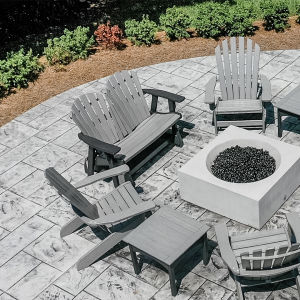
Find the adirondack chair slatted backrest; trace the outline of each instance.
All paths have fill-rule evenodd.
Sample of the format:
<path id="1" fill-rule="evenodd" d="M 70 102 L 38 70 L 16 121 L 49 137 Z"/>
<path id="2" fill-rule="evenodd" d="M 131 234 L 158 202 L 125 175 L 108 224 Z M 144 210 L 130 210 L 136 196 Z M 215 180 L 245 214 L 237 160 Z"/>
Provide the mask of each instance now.
<path id="1" fill-rule="evenodd" d="M 75 188 L 62 176 L 53 168 L 49 168 L 45 170 L 45 176 L 53 187 L 57 190 L 57 192 L 69 201 L 69 203 L 86 216 L 91 219 L 95 219 L 99 217 L 98 211 L 96 206 L 92 204 Z"/>
<path id="2" fill-rule="evenodd" d="M 77 125 L 83 133 L 90 136 L 108 143 L 114 143 L 124 138 L 122 131 L 116 120 L 115 121 L 112 115 L 109 110 L 107 103 L 102 94 L 96 94 L 91 93 L 79 96 L 74 102 L 71 109 L 72 118 Z"/>
<path id="3" fill-rule="evenodd" d="M 135 72 L 121 71 L 123 72 L 118 72 L 113 75 L 109 77 L 107 84 L 107 99 L 113 115 L 120 123 L 120 126 L 124 125 L 127 134 L 131 133 L 138 125 L 150 116 L 150 113 L 139 81 L 137 76 Z"/>
<path id="4" fill-rule="evenodd" d="M 273 248 L 268 248 L 264 254 L 264 256 L 262 250 L 257 250 L 253 251 L 251 258 L 249 252 L 240 253 L 241 259 L 242 268 L 246 270 L 260 270 L 265 269 L 278 268 L 287 265 L 291 262 L 299 258 L 300 256 L 300 243 L 295 243 L 291 247 L 285 246 L 280 246 L 277 251 Z"/>
<path id="5" fill-rule="evenodd" d="M 216 47 L 215 51 L 221 91 L 222 100 L 243 99 L 257 99 L 258 85 L 258 76 L 260 52 L 260 48 L 256 43 L 254 47 L 254 56 L 252 51 L 253 45 L 252 39 L 247 39 L 247 49 L 245 49 L 245 44 L 244 37 L 239 37 L 239 50 L 237 50 L 236 38 L 232 37 L 230 40 L 230 52 L 227 38 L 222 42 L 223 54 L 222 56 L 220 45 Z"/>

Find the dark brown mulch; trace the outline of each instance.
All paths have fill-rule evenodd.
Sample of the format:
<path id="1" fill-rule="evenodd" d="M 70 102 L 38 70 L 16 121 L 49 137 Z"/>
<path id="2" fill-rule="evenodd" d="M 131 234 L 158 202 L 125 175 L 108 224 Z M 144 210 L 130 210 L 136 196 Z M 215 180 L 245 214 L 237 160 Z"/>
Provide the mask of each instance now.
<path id="1" fill-rule="evenodd" d="M 54 96 L 72 88 L 93 80 L 107 76 L 124 69 L 132 69 L 153 64 L 170 61 L 201 56 L 214 55 L 214 49 L 225 37 L 217 41 L 212 39 L 207 39 L 196 37 L 186 40 L 172 42 L 168 41 L 163 32 L 159 32 L 157 39 L 157 43 L 149 47 L 140 47 L 132 46 L 128 40 L 123 41 L 127 47 L 123 50 L 102 50 L 98 47 L 98 51 L 86 60 L 81 60 L 74 62 L 67 66 L 60 72 L 55 71 L 54 67 L 47 67 L 35 82 L 30 84 L 27 89 L 18 90 L 13 94 L 3 99 L 0 105 L 0 126 L 2 126 L 33 107 Z M 290 18 L 291 27 L 283 32 L 279 33 L 272 31 L 265 31 L 260 21 L 253 23 L 260 28 L 251 39 L 260 45 L 262 51 L 271 50 L 276 50 L 295 49 L 299 48 L 300 34 L 300 25 L 294 22 L 296 17 Z M 46 61 L 42 57 L 40 61 Z"/>

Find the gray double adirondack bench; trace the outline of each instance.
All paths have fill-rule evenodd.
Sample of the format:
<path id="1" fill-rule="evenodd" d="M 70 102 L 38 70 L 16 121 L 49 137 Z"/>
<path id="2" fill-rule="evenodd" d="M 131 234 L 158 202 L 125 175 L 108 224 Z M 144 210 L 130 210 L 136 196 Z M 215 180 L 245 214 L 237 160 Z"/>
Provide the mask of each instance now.
<path id="1" fill-rule="evenodd" d="M 181 118 L 181 114 L 175 111 L 176 103 L 181 102 L 186 98 L 166 91 L 147 89 L 142 90 L 140 83 L 135 72 L 122 71 L 110 76 L 107 82 L 107 92 L 105 97 L 101 94 L 91 94 L 82 95 L 76 99 L 71 109 L 71 117 L 81 130 L 79 137 L 84 142 L 89 145 L 89 150 L 86 171 L 88 175 L 92 175 L 97 167 L 107 166 L 110 168 L 123 164 L 127 164 L 140 153 L 164 134 L 170 128 L 172 128 L 172 134 L 174 143 L 179 146 L 183 145 L 179 130 L 177 128 L 176 122 Z M 129 175 L 131 175 L 141 168 L 142 166 L 166 146 L 170 142 L 167 140 L 158 146 L 150 153 L 130 170 Z M 161 113 L 157 112 L 158 97 L 167 98 L 169 106 L 169 113 Z M 143 93 L 147 93 L 152 95 L 151 109 L 149 110 Z M 117 178 L 114 178 L 115 187 L 118 185 Z"/>

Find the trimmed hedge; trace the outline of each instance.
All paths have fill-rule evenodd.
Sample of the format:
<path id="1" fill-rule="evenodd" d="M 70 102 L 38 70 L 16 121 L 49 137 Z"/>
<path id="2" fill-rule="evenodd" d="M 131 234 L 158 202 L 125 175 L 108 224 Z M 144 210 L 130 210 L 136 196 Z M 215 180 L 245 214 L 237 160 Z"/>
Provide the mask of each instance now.
<path id="1" fill-rule="evenodd" d="M 17 88 L 19 89 L 28 86 L 28 82 L 33 81 L 37 78 L 39 72 L 43 70 L 43 66 L 39 64 L 38 57 L 33 55 L 31 49 L 26 55 L 23 48 L 17 52 L 13 52 L 7 53 L 6 60 L 0 60 L 0 96 L 2 97 L 11 92 L 11 88 Z"/>

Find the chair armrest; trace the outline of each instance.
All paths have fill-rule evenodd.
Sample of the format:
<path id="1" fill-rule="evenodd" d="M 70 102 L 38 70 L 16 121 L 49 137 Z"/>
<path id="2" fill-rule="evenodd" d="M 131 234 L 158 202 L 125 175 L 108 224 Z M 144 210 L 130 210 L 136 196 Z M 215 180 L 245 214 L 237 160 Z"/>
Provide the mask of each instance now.
<path id="1" fill-rule="evenodd" d="M 239 268 L 236 259 L 229 242 L 229 238 L 227 228 L 225 224 L 219 224 L 215 226 L 215 230 L 217 239 L 221 254 L 221 256 L 230 270 L 236 275 L 239 275 Z"/>
<path id="2" fill-rule="evenodd" d="M 212 77 L 206 85 L 205 94 L 205 99 L 204 103 L 209 104 L 213 104 L 215 103 L 214 92 L 217 79 L 217 77 L 215 76 L 213 77 Z"/>
<path id="3" fill-rule="evenodd" d="M 149 200 L 130 208 L 120 212 L 114 213 L 92 220 L 91 219 L 84 216 L 80 217 L 88 226 L 93 227 L 97 227 L 102 225 L 114 223 L 123 221 L 127 219 L 143 213 L 150 210 L 155 208 L 155 203 L 151 200 Z"/>
<path id="4" fill-rule="evenodd" d="M 81 133 L 78 134 L 79 139 L 86 143 L 87 144 L 91 147 L 101 152 L 101 151 L 109 154 L 114 155 L 120 151 L 121 149 L 120 147 L 104 142 L 92 137 L 86 135 L 81 132 Z"/>
<path id="5" fill-rule="evenodd" d="M 94 175 L 89 176 L 78 182 L 74 184 L 74 187 L 78 189 L 79 188 L 89 185 L 100 180 L 105 180 L 103 179 L 109 178 L 120 175 L 122 175 L 130 171 L 130 168 L 125 164 L 122 165 L 105 171 L 104 171 Z"/>
<path id="6" fill-rule="evenodd" d="M 289 225 L 296 239 L 296 242 L 299 243 L 300 241 L 300 219 L 297 213 L 293 212 L 286 214 L 286 217 Z"/>
<path id="7" fill-rule="evenodd" d="M 143 89 L 143 92 L 149 94 L 153 95 L 154 96 L 165 98 L 174 102 L 178 102 L 179 103 L 186 99 L 184 98 L 186 97 L 182 96 L 172 93 L 169 92 L 156 89 Z"/>
<path id="8" fill-rule="evenodd" d="M 271 85 L 270 81 L 265 75 L 261 75 L 261 77 L 262 93 L 261 98 L 263 102 L 271 102 L 271 97 L 272 99 L 271 92 Z"/>

